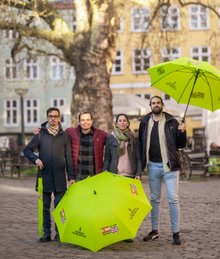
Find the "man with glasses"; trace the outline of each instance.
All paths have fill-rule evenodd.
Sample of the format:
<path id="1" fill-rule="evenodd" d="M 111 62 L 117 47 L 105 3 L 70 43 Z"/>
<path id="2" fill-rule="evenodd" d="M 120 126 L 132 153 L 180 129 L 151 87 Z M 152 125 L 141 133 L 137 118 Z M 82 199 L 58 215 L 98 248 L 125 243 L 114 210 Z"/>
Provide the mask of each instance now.
<path id="1" fill-rule="evenodd" d="M 55 208 L 65 193 L 67 188 L 66 175 L 66 171 L 69 180 L 71 184 L 74 183 L 74 176 L 72 160 L 70 143 L 68 135 L 64 132 L 61 126 L 60 121 L 60 113 L 59 109 L 55 107 L 52 107 L 47 110 L 47 116 L 48 120 L 41 125 L 40 133 L 34 136 L 27 146 L 25 148 L 23 152 L 25 157 L 38 166 L 38 167 L 42 174 L 43 182 L 43 237 L 39 239 L 42 242 L 47 242 L 51 240 L 51 218 L 50 211 L 51 197 L 53 192 L 54 198 L 54 206 Z M 59 241 L 59 237 L 56 225 L 55 228 L 56 233 L 54 239 Z M 34 153 L 35 150 L 38 150 L 39 154 Z"/>

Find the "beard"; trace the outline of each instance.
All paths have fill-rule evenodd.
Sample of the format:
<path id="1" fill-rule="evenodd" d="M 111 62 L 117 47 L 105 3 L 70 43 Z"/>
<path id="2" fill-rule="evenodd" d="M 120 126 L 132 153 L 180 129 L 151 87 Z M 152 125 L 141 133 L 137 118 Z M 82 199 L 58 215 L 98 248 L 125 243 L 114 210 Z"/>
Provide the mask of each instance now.
<path id="1" fill-rule="evenodd" d="M 157 115 L 161 113 L 162 113 L 162 111 L 163 109 L 159 107 L 155 107 L 152 109 L 152 113 Z"/>

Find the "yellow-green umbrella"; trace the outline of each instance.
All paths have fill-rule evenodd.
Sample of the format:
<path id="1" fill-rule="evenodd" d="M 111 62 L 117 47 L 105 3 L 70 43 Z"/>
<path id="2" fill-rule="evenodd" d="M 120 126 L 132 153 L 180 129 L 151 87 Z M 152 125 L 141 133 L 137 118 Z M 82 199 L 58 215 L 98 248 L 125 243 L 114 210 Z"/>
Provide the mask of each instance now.
<path id="1" fill-rule="evenodd" d="M 119 241 L 135 237 L 139 227 L 147 214 L 151 210 L 151 206 L 143 189 L 141 181 L 106 172 L 102 173 L 71 185 L 63 198 L 53 212 L 53 216 L 57 225 L 60 237 L 60 241 L 75 244 L 89 249 L 93 251 L 97 251 L 106 246 Z"/>
<path id="2" fill-rule="evenodd" d="M 38 193 L 38 225 L 39 233 L 39 237 L 42 238 L 43 234 L 43 187 L 42 178 L 42 174 L 43 173 L 39 172 L 38 179 L 37 189 Z"/>
<path id="3" fill-rule="evenodd" d="M 179 103 L 183 104 L 187 104 L 184 116 L 184 120 L 185 118 L 186 112 L 189 104 L 192 105 L 207 109 L 207 110 L 214 111 L 220 108 L 220 71 L 207 62 L 204 62 L 184 57 L 172 61 L 161 63 L 148 69 L 151 79 L 151 85 L 156 88 L 157 88 L 166 93 L 176 100 L 178 104 Z"/>

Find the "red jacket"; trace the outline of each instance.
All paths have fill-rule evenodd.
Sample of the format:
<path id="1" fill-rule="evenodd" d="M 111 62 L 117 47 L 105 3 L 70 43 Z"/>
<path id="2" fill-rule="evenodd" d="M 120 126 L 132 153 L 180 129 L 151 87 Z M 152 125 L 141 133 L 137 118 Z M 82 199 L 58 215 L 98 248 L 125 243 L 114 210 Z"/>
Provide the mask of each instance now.
<path id="1" fill-rule="evenodd" d="M 107 133 L 104 131 L 93 127 L 94 133 L 93 138 L 95 162 L 95 168 L 96 172 L 95 173 L 97 174 L 103 171 L 103 165 L 104 149 Z M 76 127 L 78 128 L 67 128 L 65 132 L 69 135 L 71 143 L 71 147 L 73 163 L 74 171 L 75 175 L 77 175 L 78 171 L 78 160 L 80 145 L 80 126 Z"/>

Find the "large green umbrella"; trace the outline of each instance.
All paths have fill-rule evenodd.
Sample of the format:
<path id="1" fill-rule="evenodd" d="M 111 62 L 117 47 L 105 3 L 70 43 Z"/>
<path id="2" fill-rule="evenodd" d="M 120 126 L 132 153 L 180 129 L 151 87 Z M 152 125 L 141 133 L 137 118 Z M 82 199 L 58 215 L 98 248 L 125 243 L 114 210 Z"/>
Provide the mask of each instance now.
<path id="1" fill-rule="evenodd" d="M 75 244 L 89 249 L 93 251 L 97 251 L 106 246 L 119 241 L 135 237 L 139 227 L 147 214 L 151 210 L 151 206 L 143 189 L 141 181 L 106 172 L 102 173 L 73 184 L 69 188 L 65 195 L 53 212 L 53 216 L 57 225 L 60 237 L 60 241 Z"/>
<path id="2" fill-rule="evenodd" d="M 43 234 L 43 188 L 42 177 L 42 173 L 40 170 L 38 177 L 37 192 L 38 190 L 38 225 L 39 233 L 39 237 L 42 238 Z"/>
<path id="3" fill-rule="evenodd" d="M 156 88 L 157 88 L 166 93 L 175 99 L 178 103 L 187 104 L 187 106 L 184 115 L 184 120 L 185 118 L 186 112 L 189 104 L 203 108 L 213 111 L 220 108 L 220 71 L 207 62 L 204 62 L 183 57 L 172 61 L 161 63 L 148 69 L 151 79 L 151 85 Z"/>

